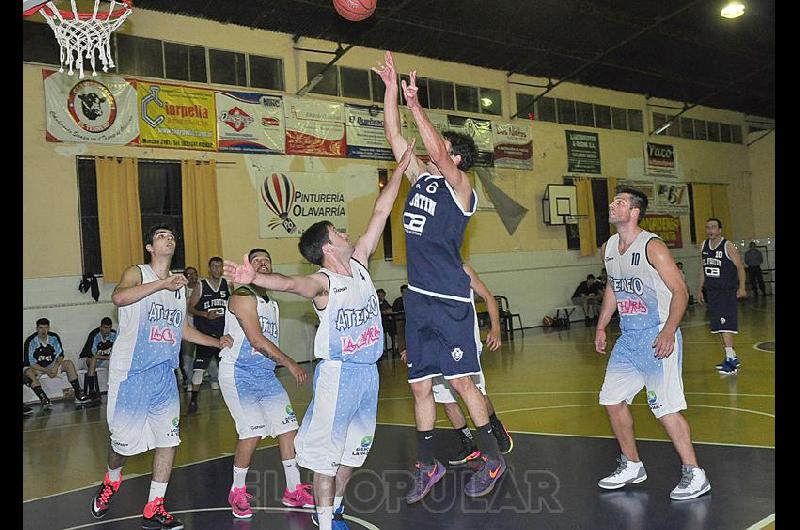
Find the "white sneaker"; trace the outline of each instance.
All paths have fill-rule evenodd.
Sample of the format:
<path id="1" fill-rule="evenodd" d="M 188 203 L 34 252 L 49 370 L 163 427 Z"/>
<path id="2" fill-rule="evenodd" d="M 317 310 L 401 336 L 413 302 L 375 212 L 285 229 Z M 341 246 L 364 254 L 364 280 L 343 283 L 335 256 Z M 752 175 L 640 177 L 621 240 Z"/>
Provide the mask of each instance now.
<path id="1" fill-rule="evenodd" d="M 213 390 L 219 390 L 220 387 L 219 386 L 218 382 L 214 381 L 213 380 L 210 384 L 210 388 Z"/>
<path id="2" fill-rule="evenodd" d="M 647 475 L 644 467 L 641 461 L 637 462 L 629 461 L 625 455 L 621 454 L 617 460 L 618 466 L 612 474 L 602 479 L 598 482 L 598 486 L 605 489 L 617 489 L 632 483 L 641 483 L 647 479 Z"/>
<path id="3" fill-rule="evenodd" d="M 674 500 L 683 500 L 696 498 L 710 491 L 711 487 L 709 482 L 703 469 L 686 464 L 682 465 L 682 478 L 670 494 L 670 498 Z"/>

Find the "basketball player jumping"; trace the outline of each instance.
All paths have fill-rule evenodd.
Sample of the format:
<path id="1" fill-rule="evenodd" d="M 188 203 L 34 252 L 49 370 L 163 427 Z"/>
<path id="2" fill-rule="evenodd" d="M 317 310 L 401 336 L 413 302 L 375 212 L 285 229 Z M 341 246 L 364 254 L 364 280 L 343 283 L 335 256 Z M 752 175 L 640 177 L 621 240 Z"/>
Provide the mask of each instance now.
<path id="1" fill-rule="evenodd" d="M 413 157 L 406 173 L 412 185 L 404 207 L 404 226 L 406 237 L 408 290 L 404 299 L 406 318 L 406 339 L 408 378 L 414 396 L 418 451 L 412 488 L 405 499 L 409 504 L 421 500 L 445 473 L 444 466 L 433 455 L 436 409 L 432 389 L 432 377 L 443 376 L 464 401 L 477 430 L 478 448 L 484 455 L 484 463 L 463 488 L 468 496 L 481 496 L 489 493 L 505 471 L 506 465 L 493 434 L 486 403 L 471 377 L 481 372 L 474 329 L 477 317 L 473 305 L 469 277 L 463 269 L 460 251 L 467 222 L 476 210 L 477 197 L 465 172 L 473 165 L 477 152 L 474 141 L 468 136 L 448 131 L 441 136 L 428 119 L 418 100 L 415 71 L 411 71 L 409 84 L 402 83 L 404 96 L 418 128 L 430 160 L 427 169 L 417 157 Z M 402 136 L 397 99 L 397 76 L 391 53 L 386 51 L 385 63 L 373 69 L 385 83 L 385 134 L 396 158 L 406 150 L 407 142 Z"/>
<path id="2" fill-rule="evenodd" d="M 607 342 L 605 330 L 616 307 L 620 312 L 622 333 L 611 353 L 599 399 L 600 404 L 605 406 L 614 432 L 622 452 L 616 470 L 597 484 L 603 489 L 615 489 L 646 480 L 647 474 L 639 456 L 634 435 L 633 418 L 628 406 L 643 386 L 647 388 L 647 400 L 652 412 L 661 422 L 673 443 L 682 463 L 682 477 L 669 496 L 675 500 L 696 498 L 709 491 L 711 487 L 704 470 L 700 468 L 691 441 L 689 425 L 680 412 L 687 408 L 683 390 L 682 369 L 682 339 L 679 325 L 689 300 L 685 283 L 667 247 L 659 237 L 638 227 L 649 203 L 645 194 L 633 188 L 620 188 L 609 208 L 609 221 L 618 231 L 603 245 L 602 253 L 608 274 L 608 280 L 596 331 L 595 346 L 598 353 L 606 353 Z"/>
<path id="3" fill-rule="evenodd" d="M 295 442 L 297 464 L 314 472 L 313 490 L 316 503 L 315 519 L 321 530 L 345 529 L 343 498 L 346 486 L 354 468 L 362 466 L 372 446 L 376 423 L 378 388 L 377 360 L 383 355 L 383 330 L 377 294 L 366 265 L 376 248 L 400 186 L 400 182 L 412 156 L 413 142 L 408 147 L 394 172 L 377 199 L 365 232 L 353 246 L 346 233 L 338 232 L 328 220 L 315 223 L 304 232 L 299 241 L 300 253 L 310 262 L 321 266 L 320 271 L 304 276 L 290 276 L 256 273 L 245 255 L 243 265 L 225 261 L 225 273 L 238 284 L 254 284 L 272 291 L 290 292 L 312 300 L 313 306 L 320 320 L 314 343 L 314 355 L 322 361 L 317 366 L 313 382 L 313 397 L 304 417 Z"/>

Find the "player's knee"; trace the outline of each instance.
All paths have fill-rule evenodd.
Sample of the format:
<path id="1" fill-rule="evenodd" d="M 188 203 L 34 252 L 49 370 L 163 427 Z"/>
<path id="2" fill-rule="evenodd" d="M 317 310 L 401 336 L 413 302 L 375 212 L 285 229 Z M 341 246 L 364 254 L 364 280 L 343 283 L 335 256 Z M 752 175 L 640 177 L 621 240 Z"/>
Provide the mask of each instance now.
<path id="1" fill-rule="evenodd" d="M 417 399 L 427 397 L 432 394 L 432 383 L 430 378 L 425 380 L 419 381 L 411 383 L 412 392 L 416 400 Z"/>
<path id="2" fill-rule="evenodd" d="M 466 391 L 470 391 L 470 387 L 475 387 L 474 383 L 469 376 L 461 377 L 449 380 L 448 382 L 453 389 L 460 394 Z"/>

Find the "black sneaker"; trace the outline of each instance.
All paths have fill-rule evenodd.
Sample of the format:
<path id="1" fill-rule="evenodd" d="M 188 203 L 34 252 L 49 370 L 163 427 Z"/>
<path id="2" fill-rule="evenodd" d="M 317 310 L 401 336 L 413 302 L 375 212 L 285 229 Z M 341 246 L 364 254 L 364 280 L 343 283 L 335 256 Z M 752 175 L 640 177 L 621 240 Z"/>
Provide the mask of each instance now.
<path id="1" fill-rule="evenodd" d="M 23 405 L 23 416 L 29 416 L 33 414 L 34 412 L 34 410 L 32 408 L 25 405 Z"/>
<path id="2" fill-rule="evenodd" d="M 51 407 L 51 402 L 49 398 L 45 397 L 44 399 L 40 399 L 41 407 L 42 405 L 42 410 L 49 410 Z"/>
<path id="3" fill-rule="evenodd" d="M 108 476 L 108 473 L 106 473 L 103 484 L 101 484 L 92 501 L 91 510 L 92 515 L 96 518 L 102 518 L 108 510 L 110 506 L 110 500 L 114 494 L 118 491 L 122 481 L 121 477 L 117 482 L 111 482 Z"/>
<path id="4" fill-rule="evenodd" d="M 188 414 L 192 414 L 196 412 L 197 412 L 198 406 L 196 401 L 190 401 L 188 407 Z"/>
<path id="5" fill-rule="evenodd" d="M 492 425 L 492 432 L 497 441 L 499 450 L 500 450 L 501 454 L 509 454 L 513 449 L 513 439 L 505 426 L 501 422 L 497 425 Z"/>
<path id="6" fill-rule="evenodd" d="M 475 445 L 474 441 L 466 442 L 463 439 L 460 450 L 448 460 L 448 463 L 453 466 L 466 464 L 468 462 L 479 458 L 482 455 Z"/>
<path id="7" fill-rule="evenodd" d="M 85 393 L 81 393 L 75 396 L 75 404 L 77 405 L 81 405 L 86 404 L 91 402 L 91 398 L 87 395 Z"/>
<path id="8" fill-rule="evenodd" d="M 145 506 L 142 518 L 142 528 L 146 530 L 179 530 L 184 528 L 183 524 L 180 520 L 176 519 L 165 509 L 163 497 L 157 497 L 152 501 L 148 502 Z"/>

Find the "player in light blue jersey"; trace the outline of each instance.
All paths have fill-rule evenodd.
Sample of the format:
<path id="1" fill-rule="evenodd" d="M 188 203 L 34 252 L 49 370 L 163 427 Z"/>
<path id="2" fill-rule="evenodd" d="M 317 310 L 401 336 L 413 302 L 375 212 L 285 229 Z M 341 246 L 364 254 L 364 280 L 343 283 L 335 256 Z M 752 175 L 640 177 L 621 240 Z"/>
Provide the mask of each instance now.
<path id="1" fill-rule="evenodd" d="M 154 449 L 153 470 L 148 501 L 143 510 L 142 528 L 156 530 L 179 530 L 185 526 L 165 509 L 164 499 L 179 438 L 179 400 L 174 369 L 178 367 L 178 357 L 182 338 L 194 343 L 223 348 L 232 344 L 229 335 L 218 339 L 202 333 L 186 324 L 186 278 L 181 274 L 171 274 L 170 267 L 176 246 L 174 231 L 169 225 L 159 224 L 150 229 L 145 236 L 145 248 L 151 256 L 148 264 L 132 266 L 125 270 L 112 295 L 112 301 L 119 309 L 119 334 L 113 345 L 109 368 L 107 419 L 112 438 L 108 454 L 108 470 L 92 501 L 91 510 L 94 517 L 101 518 L 108 512 L 112 496 L 118 491 L 122 481 L 121 471 L 127 457 Z"/>
<path id="2" fill-rule="evenodd" d="M 313 488 L 316 506 L 315 519 L 321 530 L 346 529 L 342 499 L 353 469 L 362 466 L 372 446 L 376 423 L 378 388 L 378 375 L 375 363 L 383 355 L 383 331 L 377 294 L 366 266 L 378 243 L 398 192 L 402 176 L 412 156 L 413 141 L 377 199 L 365 232 L 353 246 L 347 234 L 336 230 L 330 222 L 322 221 L 314 224 L 303 233 L 299 245 L 301 254 L 310 262 L 323 267 L 317 272 L 304 276 L 287 276 L 280 274 L 257 274 L 245 255 L 241 266 L 229 261 L 225 261 L 225 273 L 238 284 L 254 284 L 272 291 L 290 292 L 311 300 L 320 321 L 314 343 L 314 355 L 322 361 L 316 367 L 313 383 L 313 397 L 304 417 L 295 444 L 298 465 L 314 471 Z"/>
<path id="3" fill-rule="evenodd" d="M 664 242 L 657 236 L 640 228 L 639 223 L 645 214 L 648 202 L 645 194 L 633 188 L 620 188 L 609 208 L 609 221 L 618 231 L 603 245 L 602 254 L 608 274 L 608 279 L 596 331 L 595 344 L 597 352 L 605 354 L 607 343 L 605 330 L 615 309 L 619 311 L 622 334 L 612 349 L 599 399 L 600 404 L 605 406 L 621 451 L 616 470 L 598 482 L 599 488 L 615 489 L 647 480 L 647 474 L 639 456 L 634 435 L 633 418 L 629 409 L 634 397 L 645 387 L 649 408 L 666 430 L 682 462 L 681 479 L 669 496 L 674 500 L 697 498 L 711 489 L 704 469 L 700 468 L 691 440 L 689 424 L 679 411 L 687 408 L 682 381 L 682 340 L 679 325 L 688 303 L 688 292 L 682 276 Z"/>
<path id="4" fill-rule="evenodd" d="M 228 498 L 234 516 L 243 520 L 253 515 L 245 482 L 252 458 L 260 441 L 268 435 L 277 438 L 286 481 L 282 504 L 291 507 L 312 507 L 311 485 L 301 483 L 295 456 L 294 442 L 298 427 L 297 419 L 285 389 L 275 374 L 276 363 L 285 366 L 299 385 L 307 379 L 305 371 L 279 348 L 279 311 L 277 302 L 269 297 L 265 290 L 253 284 L 236 288 L 228 302 L 223 333 L 230 335 L 234 345 L 220 352 L 219 384 L 226 404 L 234 420 L 238 436 L 233 462 L 233 482 Z M 251 249 L 247 259 L 258 274 L 272 273 L 271 257 L 265 249 Z"/>

